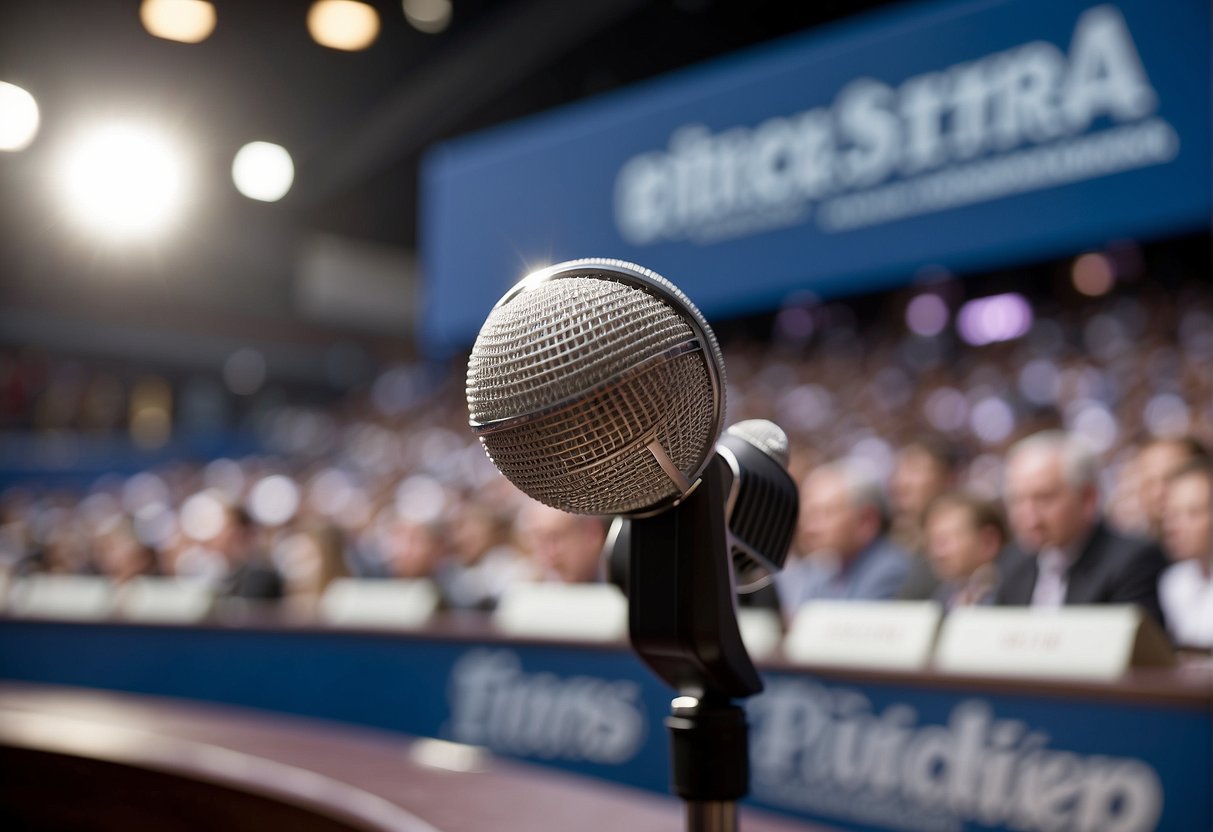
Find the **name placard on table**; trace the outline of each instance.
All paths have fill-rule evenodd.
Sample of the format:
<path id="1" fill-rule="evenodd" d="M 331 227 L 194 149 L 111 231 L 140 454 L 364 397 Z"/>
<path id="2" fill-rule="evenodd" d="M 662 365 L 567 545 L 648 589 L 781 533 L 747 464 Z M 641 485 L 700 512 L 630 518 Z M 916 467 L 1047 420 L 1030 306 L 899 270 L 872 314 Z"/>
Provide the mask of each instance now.
<path id="1" fill-rule="evenodd" d="M 941 606 L 935 602 L 900 602 L 815 601 L 806 605 L 797 613 L 784 643 L 784 653 L 794 661 L 842 666 L 905 669 L 920 669 L 928 664 L 942 613 Z"/>
<path id="2" fill-rule="evenodd" d="M 394 629 L 422 627 L 437 609 L 440 598 L 437 587 L 429 579 L 367 579 L 341 578 L 333 581 L 325 591 L 320 604 L 320 614 L 327 624 L 340 627 L 365 627 Z"/>
<path id="3" fill-rule="evenodd" d="M 516 637 L 561 638 L 582 641 L 616 641 L 626 638 L 628 630 L 628 600 L 618 588 L 610 584 L 578 584 L 536 583 L 515 585 L 503 595 L 493 618 L 494 624 L 502 633 Z"/>
<path id="4" fill-rule="evenodd" d="M 1058 609 L 970 607 L 953 610 L 943 625 L 935 658 L 936 667 L 943 670 L 984 675 L 1037 677 L 1044 676 L 1084 679 L 1116 679 L 1133 665 L 1166 665 L 1174 663 L 1174 654 L 1166 638 L 1156 624 L 1138 608 L 1131 605 L 1069 606 Z"/>

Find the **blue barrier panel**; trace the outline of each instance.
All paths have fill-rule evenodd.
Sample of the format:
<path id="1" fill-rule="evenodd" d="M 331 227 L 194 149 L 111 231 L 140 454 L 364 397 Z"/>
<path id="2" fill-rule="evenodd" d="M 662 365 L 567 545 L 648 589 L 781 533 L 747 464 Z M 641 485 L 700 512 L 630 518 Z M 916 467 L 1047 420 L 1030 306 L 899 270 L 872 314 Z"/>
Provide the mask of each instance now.
<path id="1" fill-rule="evenodd" d="M 798 289 L 828 296 L 907 282 L 926 263 L 962 270 L 1066 253 L 1126 236 L 1148 237 L 1207 226 L 1211 212 L 1210 121 L 1210 9 L 1206 0 L 1176 0 L 1161 6 L 1149 0 L 987 0 L 911 6 L 810 33 L 500 129 L 443 145 L 429 155 L 423 173 L 421 246 L 424 261 L 426 341 L 438 351 L 471 341 L 493 302 L 528 269 L 579 256 L 631 259 L 663 273 L 685 290 L 709 317 L 767 309 Z"/>
<path id="2" fill-rule="evenodd" d="M 850 829 L 962 830 L 990 829 L 1146 832 L 1213 828 L 1213 719 L 1209 700 L 1117 699 L 1110 688 L 1091 694 L 1005 687 L 997 681 L 957 684 L 946 677 L 872 678 L 781 671 L 764 673 L 767 690 L 747 702 L 751 726 L 752 804 Z M 54 623 L 0 619 L 0 678 L 201 699 L 337 720 L 486 746 L 499 753 L 665 793 L 668 780 L 668 748 L 663 724 L 672 694 L 625 649 L 456 640 L 414 635 Z"/>

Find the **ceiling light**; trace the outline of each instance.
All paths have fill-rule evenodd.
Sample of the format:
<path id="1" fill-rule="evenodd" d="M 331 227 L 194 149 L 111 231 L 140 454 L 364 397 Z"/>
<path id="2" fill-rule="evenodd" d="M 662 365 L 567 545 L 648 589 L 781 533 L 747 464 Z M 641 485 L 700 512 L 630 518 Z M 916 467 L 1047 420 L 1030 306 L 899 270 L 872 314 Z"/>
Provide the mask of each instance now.
<path id="1" fill-rule="evenodd" d="M 359 51 L 371 45 L 378 35 L 380 27 L 379 15 L 374 8 L 365 3 L 352 0 L 317 0 L 309 9 L 307 23 L 309 31 L 317 43 L 330 48 L 347 51 Z"/>
<path id="2" fill-rule="evenodd" d="M 174 220 L 187 190 L 187 169 L 182 155 L 169 139 L 151 129 L 128 123 L 113 123 L 96 128 L 81 135 L 63 154 L 60 167 L 60 186 L 69 212 L 83 227 L 112 238 L 146 237 L 161 231 Z"/>
<path id="3" fill-rule="evenodd" d="M 252 199 L 271 202 L 280 200 L 291 188 L 294 177 L 294 165 L 289 152 L 281 146 L 273 143 L 257 141 L 244 145 L 237 153 L 233 160 L 232 173 L 234 184 L 241 194 Z"/>
<path id="4" fill-rule="evenodd" d="M 38 106 L 33 96 L 22 88 L 13 84 L 0 81 L 0 151 L 19 151 L 29 146 L 37 132 L 40 120 Z"/>
<path id="5" fill-rule="evenodd" d="M 216 26 L 216 12 L 212 4 L 203 0 L 144 0 L 140 8 L 140 18 L 147 31 L 154 36 L 169 40 L 185 43 L 198 43 L 210 36 Z"/>

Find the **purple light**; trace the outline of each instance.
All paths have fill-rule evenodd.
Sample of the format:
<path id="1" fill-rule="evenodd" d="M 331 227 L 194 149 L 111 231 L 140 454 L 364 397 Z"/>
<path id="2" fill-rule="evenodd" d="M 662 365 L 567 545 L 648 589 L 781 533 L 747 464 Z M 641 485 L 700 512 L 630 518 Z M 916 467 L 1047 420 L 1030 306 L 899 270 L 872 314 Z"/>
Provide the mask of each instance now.
<path id="1" fill-rule="evenodd" d="M 778 337 L 783 340 L 794 342 L 806 342 L 812 335 L 815 328 L 812 311 L 804 307 L 796 306 L 783 309 L 777 315 L 775 322 L 775 327 Z"/>
<path id="2" fill-rule="evenodd" d="M 911 300 L 907 307 L 905 316 L 907 327 L 915 334 L 926 337 L 931 337 L 939 334 L 946 327 L 949 317 L 949 310 L 944 300 L 934 293 L 925 293 L 917 296 Z"/>
<path id="3" fill-rule="evenodd" d="M 1024 336 L 1031 328 L 1034 316 L 1028 301 L 1019 293 L 1007 293 L 973 300 L 960 307 L 956 322 L 957 330 L 962 339 L 972 345 L 982 345 L 1015 339 Z"/>

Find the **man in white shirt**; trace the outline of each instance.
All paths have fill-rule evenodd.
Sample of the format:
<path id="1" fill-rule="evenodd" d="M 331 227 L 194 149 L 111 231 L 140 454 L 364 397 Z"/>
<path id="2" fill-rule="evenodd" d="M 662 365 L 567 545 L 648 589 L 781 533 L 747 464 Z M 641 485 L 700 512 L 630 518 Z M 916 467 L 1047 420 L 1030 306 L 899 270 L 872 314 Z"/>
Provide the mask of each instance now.
<path id="1" fill-rule="evenodd" d="M 1167 550 L 1174 561 L 1164 572 L 1160 581 L 1160 598 L 1172 636 L 1180 646 L 1213 648 L 1213 471 L 1208 462 L 1196 460 L 1180 469 L 1168 480 L 1164 502 L 1163 535 Z"/>

